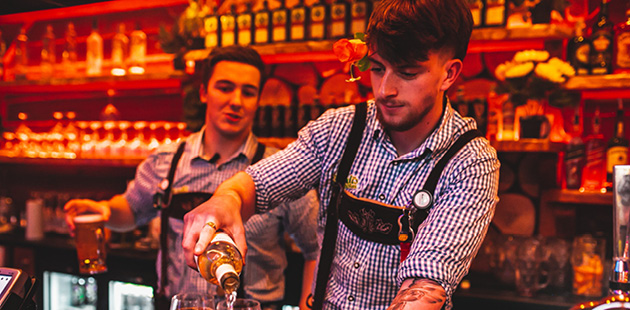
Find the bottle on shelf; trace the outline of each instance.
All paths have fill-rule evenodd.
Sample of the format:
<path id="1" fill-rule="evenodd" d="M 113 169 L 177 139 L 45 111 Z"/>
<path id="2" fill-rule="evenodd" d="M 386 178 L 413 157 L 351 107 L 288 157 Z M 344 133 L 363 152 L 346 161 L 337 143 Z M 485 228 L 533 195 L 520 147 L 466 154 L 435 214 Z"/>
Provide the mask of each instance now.
<path id="1" fill-rule="evenodd" d="M 349 6 L 347 0 L 335 0 L 331 5 L 330 13 L 329 34 L 329 39 L 337 39 L 347 37 L 349 33 Z"/>
<path id="2" fill-rule="evenodd" d="M 145 33 L 141 30 L 141 25 L 137 21 L 135 28 L 135 30 L 131 32 L 129 42 L 129 62 L 128 66 L 130 74 L 142 74 L 145 72 L 146 62 L 147 38 Z"/>
<path id="3" fill-rule="evenodd" d="M 590 42 L 584 35 L 584 30 L 586 25 L 582 17 L 575 23 L 574 36 L 568 43 L 567 48 L 567 57 L 569 62 L 575 70 L 576 75 L 588 75 L 590 72 Z"/>
<path id="4" fill-rule="evenodd" d="M 93 76 L 100 75 L 102 70 L 103 54 L 103 40 L 101 36 L 98 31 L 98 25 L 96 19 L 93 19 L 92 30 L 90 34 L 86 40 L 87 49 L 86 62 L 86 72 L 88 76 Z"/>
<path id="5" fill-rule="evenodd" d="M 299 0 L 297 4 L 290 9 L 290 26 L 289 41 L 295 42 L 304 41 L 307 37 L 307 31 L 309 23 L 309 9 L 304 4 L 304 0 Z"/>
<path id="6" fill-rule="evenodd" d="M 613 136 L 609 139 L 606 154 L 606 165 L 607 171 L 606 188 L 612 188 L 612 181 L 614 166 L 619 165 L 628 165 L 628 152 L 630 144 L 629 140 L 625 137 L 624 124 L 624 117 L 623 102 L 620 97 L 618 100 L 618 108 L 616 113 L 615 130 Z"/>
<path id="7" fill-rule="evenodd" d="M 115 76 L 121 76 L 126 74 L 126 62 L 128 58 L 129 44 L 129 39 L 125 33 L 126 32 L 126 28 L 124 23 L 119 23 L 117 27 L 117 33 L 113 36 L 111 44 L 111 61 L 112 65 L 111 74 Z"/>
<path id="8" fill-rule="evenodd" d="M 279 2 L 280 6 L 272 11 L 272 38 L 271 40 L 273 43 L 284 42 L 288 41 L 289 33 L 289 15 L 290 13 L 285 4 L 286 0 L 280 0 Z"/>
<path id="9" fill-rule="evenodd" d="M 329 21 L 329 8 L 327 4 L 324 0 L 319 0 L 310 7 L 310 23 L 308 29 L 308 39 L 313 40 L 323 40 L 327 38 L 326 33 L 326 26 Z"/>
<path id="10" fill-rule="evenodd" d="M 236 6 L 231 4 L 230 12 L 225 14 L 221 15 L 220 19 L 221 29 L 221 46 L 230 46 L 236 44 L 236 15 L 235 17 L 236 11 Z"/>
<path id="11" fill-rule="evenodd" d="M 72 76 L 76 74 L 77 58 L 77 35 L 74 24 L 72 22 L 68 22 L 65 34 L 65 42 L 64 49 L 62 55 L 62 62 L 64 70 L 64 75 L 68 77 Z"/>
<path id="12" fill-rule="evenodd" d="M 585 146 L 582 137 L 583 130 L 580 121 L 581 117 L 580 116 L 579 108 L 576 108 L 572 121 L 572 128 L 571 139 L 567 145 L 564 162 L 565 164 L 565 171 L 566 189 L 579 189 L 581 185 L 582 173 L 585 162 Z"/>
<path id="13" fill-rule="evenodd" d="M 237 32 L 238 33 L 237 40 L 237 44 L 245 46 L 252 44 L 253 32 L 253 27 L 254 27 L 252 19 L 253 19 L 251 9 L 251 3 L 247 1 L 246 6 L 246 10 L 238 15 L 236 18 Z"/>
<path id="14" fill-rule="evenodd" d="M 582 185 L 580 189 L 582 191 L 602 191 L 606 177 L 606 146 L 603 134 L 600 133 L 600 127 L 601 123 L 599 106 L 597 106 L 595 112 L 592 125 L 592 133 L 586 137 L 585 145 L 586 155 L 585 153 L 586 161 L 582 175 Z"/>
<path id="15" fill-rule="evenodd" d="M 206 1 L 207 12 L 204 18 L 205 48 L 210 49 L 221 45 L 221 40 L 220 16 L 216 12 L 216 7 L 213 3 L 215 1 Z"/>
<path id="16" fill-rule="evenodd" d="M 504 0 L 487 0 L 486 3 L 483 23 L 483 26 L 488 27 L 503 27 L 507 24 L 508 10 L 508 1 Z"/>
<path id="17" fill-rule="evenodd" d="M 352 37 L 356 33 L 363 33 L 366 31 L 369 17 L 371 12 L 371 2 L 368 0 L 353 0 L 351 4 L 351 11 L 350 34 Z"/>
<path id="18" fill-rule="evenodd" d="M 615 26 L 615 43 L 614 47 L 615 49 L 614 56 L 615 54 L 614 67 L 614 73 L 630 72 L 630 6 L 626 11 L 626 20 L 619 23 Z"/>
<path id="19" fill-rule="evenodd" d="M 199 272 L 204 279 L 212 284 L 219 285 L 225 293 L 227 298 L 231 298 L 235 297 L 238 288 L 240 284 L 239 275 L 242 269 L 243 261 L 241 254 L 230 236 L 224 232 L 218 231 L 214 235 L 212 240 L 202 255 L 195 257 Z"/>
<path id="20" fill-rule="evenodd" d="M 28 57 L 27 44 L 28 38 L 25 28 L 21 28 L 19 34 L 16 39 L 15 51 L 15 55 L 14 57 L 15 61 L 14 72 L 16 80 L 24 80 L 27 78 L 28 62 Z"/>
<path id="21" fill-rule="evenodd" d="M 55 57 L 55 37 L 52 25 L 48 24 L 46 27 L 46 31 L 42 39 L 41 62 L 40 64 L 42 76 L 44 78 L 50 78 L 54 75 Z"/>
<path id="22" fill-rule="evenodd" d="M 471 12 L 473 19 L 473 26 L 474 28 L 478 28 L 483 26 L 484 16 L 484 2 L 481 1 L 483 0 L 467 0 L 469 8 Z"/>
<path id="23" fill-rule="evenodd" d="M 507 99 L 508 95 L 506 94 L 498 94 L 496 91 L 497 86 L 494 84 L 491 89 L 488 95 L 487 100 L 488 107 L 487 118 L 487 128 L 486 135 L 487 139 L 491 141 L 496 140 L 502 140 L 502 109 L 503 105 Z"/>
<path id="24" fill-rule="evenodd" d="M 613 32 L 613 25 L 608 16 L 608 2 L 611 0 L 602 0 L 600 7 L 600 11 L 591 29 L 591 42 L 590 54 L 591 74 L 598 75 L 608 74 L 612 73 Z"/>
<path id="25" fill-rule="evenodd" d="M 261 9 L 254 14 L 254 44 L 265 44 L 271 42 L 271 13 L 268 6 L 268 1 L 264 0 L 262 9 Z"/>

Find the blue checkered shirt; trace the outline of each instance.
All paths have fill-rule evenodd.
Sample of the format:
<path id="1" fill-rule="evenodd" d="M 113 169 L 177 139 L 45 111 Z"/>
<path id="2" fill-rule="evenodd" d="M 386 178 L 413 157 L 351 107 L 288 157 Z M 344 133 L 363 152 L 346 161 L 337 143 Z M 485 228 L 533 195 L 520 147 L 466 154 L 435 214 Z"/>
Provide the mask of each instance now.
<path id="1" fill-rule="evenodd" d="M 284 296 L 284 270 L 288 264 L 285 253 L 284 232 L 288 233 L 302 251 L 305 259 L 316 259 L 319 249 L 317 241 L 315 220 L 318 201 L 314 190 L 294 203 L 281 205 L 277 211 L 252 216 L 245 225 L 247 236 L 257 235 L 247 240 L 249 249 L 244 270 L 244 289 L 247 295 L 263 302 L 281 301 Z M 219 184 L 248 166 L 255 155 L 258 143 L 256 138 L 252 133 L 238 151 L 225 162 L 219 165 L 210 162 L 208 158 L 203 158 L 203 130 L 189 136 L 174 177 L 172 189 L 173 194 L 192 192 L 213 193 Z M 137 225 L 145 225 L 159 213 L 152 205 L 158 182 L 167 176 L 175 152 L 179 144 L 174 143 L 162 146 L 139 165 L 134 180 L 130 182 L 124 195 L 133 211 Z M 198 272 L 190 268 L 185 264 L 182 245 L 183 221 L 170 217 L 168 231 L 168 282 L 164 292 L 168 297 L 180 292 L 214 292 L 216 287 L 203 279 Z M 161 278 L 160 260 L 162 255 L 158 255 L 157 268 L 158 278 Z M 272 154 L 278 150 L 267 146 L 265 156 Z"/>
<path id="2" fill-rule="evenodd" d="M 445 309 L 452 309 L 451 296 L 458 284 L 465 275 L 484 238 L 498 201 L 497 190 L 500 165 L 495 151 L 484 138 L 476 138 L 465 146 L 446 166 L 435 192 L 435 203 L 428 217 L 419 228 L 407 259 L 400 263 L 400 245 L 385 245 L 360 239 L 340 222 L 337 242 L 325 302 L 325 309 L 386 309 L 397 294 L 403 280 L 410 278 L 426 278 L 435 280 L 444 287 L 447 297 Z M 460 117 L 447 102 L 439 125 L 420 147 L 400 157 L 376 116 L 375 102 L 369 101 L 367 121 L 359 149 L 349 174 L 346 189 L 355 196 L 397 206 L 409 206 L 414 194 L 421 188 L 434 166 L 461 134 L 477 127 L 473 119 Z M 320 206 L 318 217 L 318 240 L 322 242 L 327 208 L 331 194 L 331 183 L 346 145 L 355 110 L 354 106 L 329 110 L 316 120 L 311 122 L 300 131 L 297 140 L 286 148 L 246 170 L 255 180 L 258 211 L 263 211 L 313 188 L 319 188 Z"/>

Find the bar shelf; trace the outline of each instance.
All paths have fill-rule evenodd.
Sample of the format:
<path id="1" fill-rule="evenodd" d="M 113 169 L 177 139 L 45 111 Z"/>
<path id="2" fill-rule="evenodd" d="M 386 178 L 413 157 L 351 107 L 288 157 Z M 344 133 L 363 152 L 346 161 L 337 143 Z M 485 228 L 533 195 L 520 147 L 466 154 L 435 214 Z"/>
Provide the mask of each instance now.
<path id="1" fill-rule="evenodd" d="M 558 142 L 553 142 L 548 140 L 536 139 L 523 139 L 515 141 L 504 141 L 492 140 L 491 145 L 499 152 L 549 152 L 556 153 L 564 151 L 566 147 L 565 143 Z"/>

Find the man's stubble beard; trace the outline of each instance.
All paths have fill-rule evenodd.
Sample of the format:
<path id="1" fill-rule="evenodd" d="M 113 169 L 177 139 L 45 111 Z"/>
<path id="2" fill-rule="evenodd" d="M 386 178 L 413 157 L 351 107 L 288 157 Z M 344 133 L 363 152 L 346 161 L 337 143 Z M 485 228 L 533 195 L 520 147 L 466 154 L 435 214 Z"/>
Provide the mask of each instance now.
<path id="1" fill-rule="evenodd" d="M 376 99 L 377 115 L 378 120 L 387 131 L 393 131 L 402 132 L 407 131 L 411 129 L 417 125 L 423 119 L 427 116 L 430 110 L 430 107 L 423 107 L 421 111 L 409 110 L 411 112 L 415 112 L 417 113 L 408 114 L 403 117 L 400 122 L 393 123 L 386 121 L 381 110 L 381 106 L 386 102 L 392 102 L 406 107 L 410 107 L 409 103 L 405 101 L 392 100 Z"/>

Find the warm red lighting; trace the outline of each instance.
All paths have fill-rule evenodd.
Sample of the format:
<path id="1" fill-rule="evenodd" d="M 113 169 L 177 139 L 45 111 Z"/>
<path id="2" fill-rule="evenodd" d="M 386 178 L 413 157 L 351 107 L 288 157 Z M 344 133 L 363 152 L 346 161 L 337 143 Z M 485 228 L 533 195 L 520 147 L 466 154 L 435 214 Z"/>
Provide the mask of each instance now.
<path id="1" fill-rule="evenodd" d="M 26 113 L 21 112 L 19 113 L 18 114 L 18 119 L 22 120 L 26 120 L 28 117 Z"/>
<path id="2" fill-rule="evenodd" d="M 131 68 L 130 66 L 129 72 L 132 74 L 143 74 L 145 73 L 145 69 L 143 67 L 133 66 Z"/>
<path id="3" fill-rule="evenodd" d="M 57 120 L 59 120 L 63 118 L 63 113 L 61 112 L 54 112 L 53 114 L 53 118 Z"/>
<path id="4" fill-rule="evenodd" d="M 119 68 L 114 68 L 112 69 L 111 70 L 111 75 L 116 76 L 125 76 L 126 74 L 126 73 L 125 69 Z"/>

